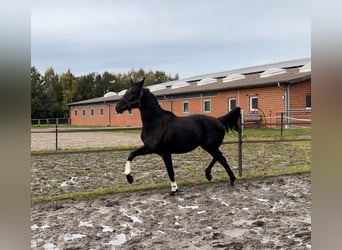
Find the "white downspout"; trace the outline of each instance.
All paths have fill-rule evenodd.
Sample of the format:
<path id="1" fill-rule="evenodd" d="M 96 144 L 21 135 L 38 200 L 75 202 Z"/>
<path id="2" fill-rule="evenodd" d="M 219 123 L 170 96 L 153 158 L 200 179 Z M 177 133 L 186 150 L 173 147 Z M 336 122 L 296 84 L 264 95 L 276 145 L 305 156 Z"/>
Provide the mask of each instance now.
<path id="1" fill-rule="evenodd" d="M 289 111 L 289 93 L 290 87 L 289 89 L 289 84 L 285 84 L 287 85 L 284 87 L 282 86 L 280 82 L 278 82 L 278 87 L 282 88 L 283 90 L 284 88 L 284 103 L 285 101 L 284 105 L 285 117 L 286 115 L 285 124 L 286 128 L 288 128 L 289 122 L 289 117 L 288 119 Z"/>

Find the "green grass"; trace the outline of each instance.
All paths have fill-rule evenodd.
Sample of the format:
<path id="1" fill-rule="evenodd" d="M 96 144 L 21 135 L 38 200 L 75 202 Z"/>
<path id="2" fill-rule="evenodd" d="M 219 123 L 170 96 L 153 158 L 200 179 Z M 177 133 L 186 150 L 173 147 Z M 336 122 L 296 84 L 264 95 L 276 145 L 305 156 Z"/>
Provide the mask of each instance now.
<path id="1" fill-rule="evenodd" d="M 32 198 L 32 204 L 40 203 L 45 202 L 62 200 L 71 199 L 79 199 L 83 200 L 88 199 L 93 199 L 102 196 L 116 193 L 138 191 L 148 190 L 155 189 L 164 189 L 169 188 L 169 182 L 163 182 L 161 183 L 152 183 L 133 185 L 129 185 L 114 187 L 110 187 L 100 188 L 90 191 L 86 191 L 74 192 L 52 196 L 46 196 L 36 197 Z M 311 166 L 291 166 L 293 167 L 281 168 L 266 169 L 260 170 L 250 169 L 244 170 L 242 177 L 238 177 L 238 180 L 242 181 L 247 179 L 260 178 L 272 177 L 284 175 L 302 174 L 306 174 L 311 172 Z M 204 184 L 209 182 L 202 177 L 200 178 L 195 178 L 190 180 L 184 180 L 180 179 L 178 182 L 178 186 L 190 186 Z M 228 181 L 227 175 L 224 173 L 210 181 L 213 183 L 224 182 Z"/>
<path id="2" fill-rule="evenodd" d="M 277 139 L 275 138 L 280 138 L 281 134 L 281 130 L 279 129 L 265 128 L 259 128 L 255 129 L 249 128 L 251 129 L 245 129 L 243 135 L 244 139 L 257 138 L 257 139 L 270 138 Z M 309 128 L 307 129 L 284 129 L 283 132 L 283 137 L 288 137 L 286 136 L 294 137 L 303 136 L 307 136 L 311 135 L 311 129 Z"/>
<path id="3" fill-rule="evenodd" d="M 247 179 L 260 178 L 271 176 L 311 173 L 311 159 L 310 154 L 311 146 L 310 142 L 298 142 L 265 143 L 258 144 L 252 143 L 244 145 L 243 162 L 243 176 L 237 178 L 242 181 Z M 122 192 L 127 192 L 154 189 L 169 189 L 169 183 L 167 178 L 161 179 L 151 168 L 150 172 L 151 176 L 147 179 L 153 180 L 148 183 L 144 183 L 137 180 L 133 185 L 129 185 L 124 181 L 115 186 L 107 186 L 95 188 L 94 190 L 80 191 L 52 195 L 46 194 L 40 196 L 32 197 L 32 204 L 59 200 L 72 199 L 91 199 L 105 195 Z M 177 181 L 180 186 L 196 185 L 201 184 L 208 183 L 202 174 L 195 176 L 192 174 L 195 168 L 191 165 L 182 164 L 174 168 L 179 172 L 179 177 Z M 280 138 L 280 129 L 246 129 L 244 132 L 244 140 L 271 140 Z M 65 149 L 58 151 L 62 153 L 90 151 L 117 150 L 131 150 L 135 147 L 131 145 L 123 145 L 118 147 L 70 149 Z M 311 129 L 288 129 L 283 131 L 285 139 L 289 138 L 294 139 L 311 135 Z M 236 145 L 226 145 L 226 154 L 231 156 L 230 161 L 233 167 L 237 165 L 235 157 L 236 153 Z M 228 182 L 228 177 L 224 170 L 219 167 L 212 182 Z M 226 135 L 225 141 L 237 141 L 237 133 L 230 133 Z M 287 166 L 282 166 L 284 159 L 277 157 L 277 154 L 288 156 L 286 162 Z M 54 149 L 53 150 L 35 151 L 31 153 L 55 153 Z M 133 129 L 132 133 L 139 133 L 140 129 Z M 191 160 L 196 155 L 193 151 Z M 158 182 L 152 181 L 158 177 Z M 202 161 L 206 162 L 206 160 L 201 157 Z M 252 166 L 245 166 L 252 163 Z M 139 166 L 138 161 L 135 166 Z"/>
<path id="4" fill-rule="evenodd" d="M 266 140 L 280 140 L 280 129 L 264 128 L 257 128 L 255 129 L 249 128 L 244 130 L 243 135 L 243 141 L 247 141 Z M 135 145 L 130 145 L 125 145 L 116 146 L 100 147 L 96 147 L 72 148 L 68 148 L 58 149 L 58 153 L 69 152 L 95 151 L 112 150 L 132 150 L 138 147 Z M 304 136 L 310 137 L 311 133 L 311 129 L 309 128 L 307 129 L 285 129 L 283 135 L 283 139 L 295 139 Z M 141 129 L 137 128 L 112 128 L 112 127 L 108 129 L 114 129 L 113 133 L 118 132 L 137 133 L 141 133 Z M 224 142 L 238 142 L 238 133 L 230 131 L 231 132 L 227 133 L 224 139 Z M 46 153 L 48 154 L 56 152 L 55 149 L 50 149 L 48 150 L 34 150 L 30 152 L 33 154 L 42 154 Z M 66 125 L 65 128 L 82 128 L 86 130 L 89 129 L 94 130 L 98 129 L 100 130 L 105 128 L 103 127 L 90 127 L 82 126 L 84 127 Z"/>
<path id="5" fill-rule="evenodd" d="M 247 128 L 243 130 L 244 138 L 279 138 L 281 133 L 281 129 L 267 128 Z M 102 130 L 106 129 L 115 131 L 119 132 L 140 133 L 142 128 L 132 127 L 116 127 L 94 126 L 79 126 L 64 124 L 59 124 L 57 128 L 73 129 L 96 130 Z M 283 136 L 302 136 L 311 135 L 311 128 L 298 128 L 294 129 L 290 128 L 291 129 L 283 129 Z M 47 125 L 45 124 L 40 126 L 36 125 L 32 125 L 31 128 L 34 129 L 42 129 L 55 128 L 55 124 L 51 124 Z M 236 139 L 237 135 L 238 135 L 236 131 L 232 132 L 230 131 L 226 137 Z"/>

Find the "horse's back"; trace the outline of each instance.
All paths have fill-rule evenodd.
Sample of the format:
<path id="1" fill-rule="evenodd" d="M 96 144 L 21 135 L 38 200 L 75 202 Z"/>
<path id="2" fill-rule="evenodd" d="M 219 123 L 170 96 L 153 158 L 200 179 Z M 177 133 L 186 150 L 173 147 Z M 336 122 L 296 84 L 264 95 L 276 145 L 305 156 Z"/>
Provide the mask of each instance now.
<path id="1" fill-rule="evenodd" d="M 222 142 L 225 132 L 224 127 L 216 118 L 204 115 L 193 115 L 185 117 L 177 117 L 171 121 L 165 124 L 164 134 L 162 135 L 163 141 L 160 145 L 164 145 L 168 149 L 173 149 L 173 153 L 181 153 L 188 152 L 194 149 L 199 146 L 204 148 L 213 147 L 218 147 Z"/>

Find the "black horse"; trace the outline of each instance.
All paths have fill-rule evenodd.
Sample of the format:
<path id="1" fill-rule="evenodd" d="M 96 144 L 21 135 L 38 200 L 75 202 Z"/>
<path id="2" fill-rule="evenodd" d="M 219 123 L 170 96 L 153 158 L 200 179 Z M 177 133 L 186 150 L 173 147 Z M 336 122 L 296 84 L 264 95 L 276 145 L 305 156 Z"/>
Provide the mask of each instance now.
<path id="1" fill-rule="evenodd" d="M 217 118 L 199 114 L 192 115 L 185 117 L 178 117 L 174 114 L 161 108 L 155 96 L 147 89 L 143 87 L 145 78 L 135 84 L 131 78 L 131 86 L 117 104 L 116 109 L 117 113 L 122 113 L 126 110 L 130 110 L 134 108 L 139 108 L 143 125 L 142 127 L 141 138 L 144 144 L 142 147 L 130 153 L 125 168 L 125 174 L 129 183 L 133 183 L 133 178 L 131 174 L 132 160 L 137 156 L 155 153 L 161 156 L 166 166 L 169 178 L 171 182 L 171 193 L 173 194 L 178 191 L 177 185 L 175 179 L 171 155 L 174 153 L 178 154 L 189 152 L 200 146 L 214 157 L 205 171 L 205 176 L 209 181 L 212 179 L 211 170 L 214 164 L 218 161 L 225 169 L 230 178 L 230 182 L 233 187 L 236 178 L 219 148 L 223 140 L 226 131 L 233 130 L 240 132 L 241 128 L 241 112 L 239 106 L 224 116 Z"/>

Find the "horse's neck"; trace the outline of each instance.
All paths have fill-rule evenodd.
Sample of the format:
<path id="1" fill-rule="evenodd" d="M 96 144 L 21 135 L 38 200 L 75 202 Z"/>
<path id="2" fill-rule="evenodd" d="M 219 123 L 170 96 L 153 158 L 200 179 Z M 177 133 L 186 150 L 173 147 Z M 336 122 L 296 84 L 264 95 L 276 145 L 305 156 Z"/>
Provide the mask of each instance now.
<path id="1" fill-rule="evenodd" d="M 144 90 L 144 93 L 141 100 L 140 107 L 141 118 L 143 123 L 143 126 L 156 125 L 162 118 L 167 113 L 160 106 L 158 102 L 154 96 L 147 90 Z"/>

